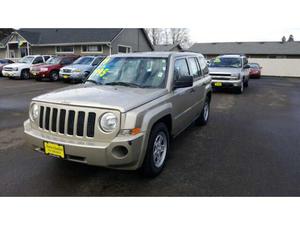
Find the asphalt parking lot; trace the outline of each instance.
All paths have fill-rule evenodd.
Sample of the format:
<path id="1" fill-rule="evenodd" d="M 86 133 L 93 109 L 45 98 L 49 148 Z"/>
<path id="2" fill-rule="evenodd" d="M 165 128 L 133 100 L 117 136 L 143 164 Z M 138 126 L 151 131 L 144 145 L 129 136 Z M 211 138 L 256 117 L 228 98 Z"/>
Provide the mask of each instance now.
<path id="1" fill-rule="evenodd" d="M 257 80 L 251 80 L 249 87 L 242 96 L 226 92 L 218 92 L 213 94 L 210 122 L 206 127 L 191 126 L 174 141 L 167 166 L 161 175 L 154 179 L 144 179 L 137 172 L 127 171 L 119 171 L 83 165 L 48 157 L 33 151 L 25 145 L 23 137 L 23 122 L 27 117 L 28 106 L 31 98 L 45 92 L 68 85 L 60 82 L 37 82 L 33 80 L 23 81 L 0 78 L 0 196 L 7 196 L 300 196 L 300 79 L 282 78 L 264 78 Z"/>

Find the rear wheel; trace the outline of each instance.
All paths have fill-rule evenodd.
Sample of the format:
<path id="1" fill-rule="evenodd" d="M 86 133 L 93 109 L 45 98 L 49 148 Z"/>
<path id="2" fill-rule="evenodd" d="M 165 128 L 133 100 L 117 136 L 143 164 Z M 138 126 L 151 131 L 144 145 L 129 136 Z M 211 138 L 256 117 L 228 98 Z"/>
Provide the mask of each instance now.
<path id="1" fill-rule="evenodd" d="M 53 81 L 57 81 L 59 79 L 59 75 L 58 71 L 52 71 L 50 74 L 50 80 Z"/>
<path id="2" fill-rule="evenodd" d="M 22 70 L 21 73 L 21 74 L 20 78 L 25 80 L 29 79 L 30 75 L 29 76 L 29 71 L 25 69 L 26 70 Z"/>
<path id="3" fill-rule="evenodd" d="M 146 155 L 143 164 L 141 168 L 141 171 L 144 176 L 150 177 L 154 177 L 161 173 L 165 165 L 166 160 L 169 148 L 169 132 L 167 127 L 164 123 L 160 122 L 155 125 L 152 129 L 149 139 Z"/>
<path id="4" fill-rule="evenodd" d="M 207 97 L 204 104 L 202 111 L 199 117 L 196 121 L 197 126 L 198 125 L 202 125 L 202 126 L 207 124 L 209 119 L 210 111 L 210 101 L 208 97 Z"/>

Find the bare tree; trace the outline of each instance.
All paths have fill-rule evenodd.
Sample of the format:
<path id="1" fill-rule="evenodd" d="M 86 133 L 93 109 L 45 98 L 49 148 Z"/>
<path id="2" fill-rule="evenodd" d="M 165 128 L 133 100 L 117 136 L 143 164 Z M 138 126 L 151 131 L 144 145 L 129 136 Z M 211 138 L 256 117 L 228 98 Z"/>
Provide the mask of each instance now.
<path id="1" fill-rule="evenodd" d="M 186 48 L 190 46 L 191 44 L 190 40 L 189 31 L 187 28 L 146 28 L 146 30 L 148 34 L 151 41 L 152 41 L 153 45 L 157 45 L 164 44 L 162 45 L 175 44 L 179 44 L 182 46 Z"/>
<path id="2" fill-rule="evenodd" d="M 288 42 L 293 42 L 294 40 L 294 38 L 292 34 L 291 34 L 288 39 Z"/>
<path id="3" fill-rule="evenodd" d="M 162 39 L 163 34 L 163 30 L 159 28 L 146 28 L 146 30 L 150 39 L 151 40 L 153 45 L 159 45 L 161 42 L 163 38 Z"/>
<path id="4" fill-rule="evenodd" d="M 171 43 L 174 44 L 179 44 L 183 46 L 184 47 L 186 47 L 190 45 L 190 41 L 189 30 L 186 28 L 170 28 L 169 30 Z"/>

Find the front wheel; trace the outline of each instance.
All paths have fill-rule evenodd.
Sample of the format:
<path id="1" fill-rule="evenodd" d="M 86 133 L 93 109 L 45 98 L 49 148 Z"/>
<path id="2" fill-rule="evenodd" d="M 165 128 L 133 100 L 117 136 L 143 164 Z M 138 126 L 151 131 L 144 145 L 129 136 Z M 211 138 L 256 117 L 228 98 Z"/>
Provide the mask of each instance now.
<path id="1" fill-rule="evenodd" d="M 244 91 L 244 81 L 242 81 L 240 87 L 237 87 L 236 93 L 237 92 L 238 94 L 242 94 Z"/>
<path id="2" fill-rule="evenodd" d="M 29 79 L 30 75 L 29 76 L 29 71 L 25 69 L 21 71 L 21 75 L 20 78 L 25 80 Z"/>
<path id="3" fill-rule="evenodd" d="M 160 122 L 155 125 L 152 129 L 149 139 L 146 155 L 143 164 L 141 168 L 141 171 L 144 176 L 150 177 L 154 177 L 161 173 L 165 165 L 166 160 L 168 151 L 169 149 L 169 132 L 167 126 L 163 123 Z"/>

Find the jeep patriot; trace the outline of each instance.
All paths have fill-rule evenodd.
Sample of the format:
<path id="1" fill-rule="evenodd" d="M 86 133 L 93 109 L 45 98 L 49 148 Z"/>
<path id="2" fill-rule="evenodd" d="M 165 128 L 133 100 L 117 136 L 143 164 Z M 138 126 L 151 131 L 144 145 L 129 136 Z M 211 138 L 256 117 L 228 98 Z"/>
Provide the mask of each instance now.
<path id="1" fill-rule="evenodd" d="M 29 110 L 29 119 L 24 122 L 24 130 L 27 140 L 35 151 L 64 159 L 82 163 L 118 169 L 135 170 L 139 169 L 145 176 L 156 176 L 163 170 L 170 148 L 170 139 L 176 136 L 194 122 L 200 125 L 205 125 L 209 118 L 211 94 L 211 80 L 205 58 L 200 54 L 186 52 L 182 53 L 168 52 L 147 52 L 143 53 L 120 54 L 108 56 L 91 74 L 87 80 L 82 84 L 61 89 L 33 98 Z"/>

